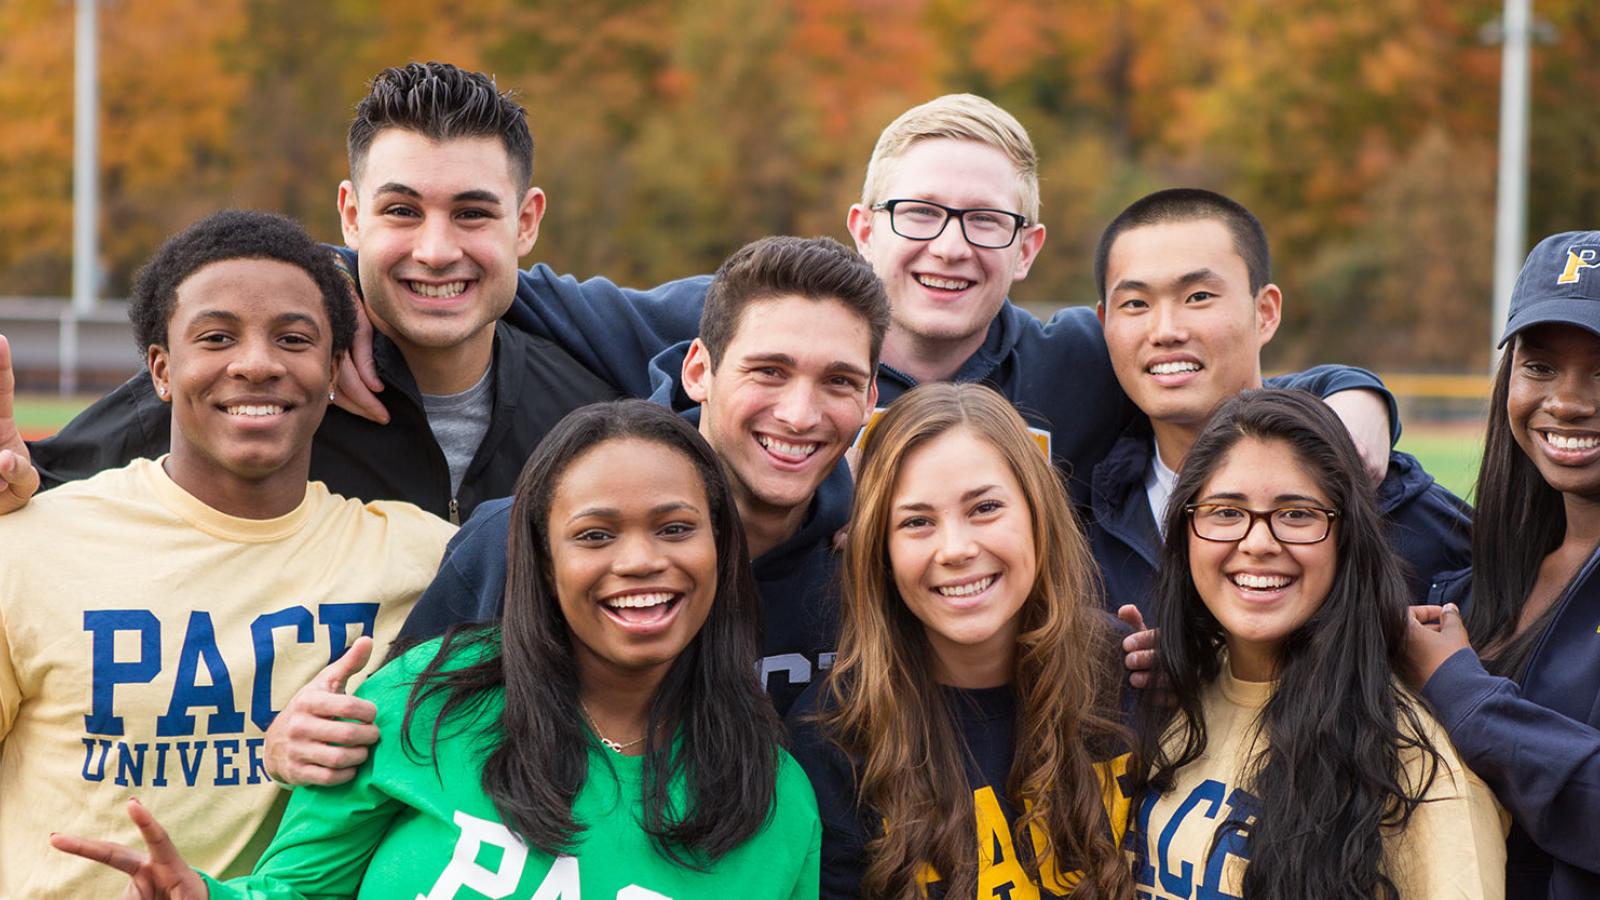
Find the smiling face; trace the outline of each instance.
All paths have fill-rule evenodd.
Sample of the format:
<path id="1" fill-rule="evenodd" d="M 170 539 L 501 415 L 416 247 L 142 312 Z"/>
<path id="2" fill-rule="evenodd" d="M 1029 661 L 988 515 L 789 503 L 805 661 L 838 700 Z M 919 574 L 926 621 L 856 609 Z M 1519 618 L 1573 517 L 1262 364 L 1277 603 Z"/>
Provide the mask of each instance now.
<path id="1" fill-rule="evenodd" d="M 168 470 L 176 482 L 203 501 L 236 515 L 253 514 L 219 497 L 235 498 L 263 490 L 296 505 L 305 492 L 313 434 L 322 420 L 334 374 L 331 328 L 320 289 L 303 268 L 273 259 L 232 259 L 210 263 L 180 282 L 167 328 L 167 346 L 151 345 L 147 359 L 154 385 L 172 401 L 173 431 Z M 289 510 L 262 508 L 255 517 L 265 517 Z"/>
<path id="2" fill-rule="evenodd" d="M 735 491 L 742 509 L 788 510 L 805 505 L 847 449 L 872 408 L 876 395 L 871 366 L 871 332 L 866 320 L 839 301 L 780 296 L 747 304 L 717 366 L 713 367 L 704 344 L 696 340 L 683 366 L 684 388 L 691 398 L 702 404 L 702 433 L 731 471 Z"/>
<path id="3" fill-rule="evenodd" d="M 1264 520 L 1253 521 L 1246 535 L 1238 541 L 1219 542 L 1200 539 L 1191 528 L 1187 534 L 1191 576 L 1198 595 L 1225 632 L 1232 668 L 1237 677 L 1255 681 L 1271 680 L 1283 639 L 1307 622 L 1322 605 L 1332 586 L 1337 563 L 1338 519 L 1326 540 L 1312 544 L 1283 544 L 1274 538 Z M 1257 511 L 1296 506 L 1332 508 L 1328 496 L 1286 441 L 1239 438 L 1192 502 L 1229 504 Z"/>
<path id="4" fill-rule="evenodd" d="M 1578 326 L 1544 325 L 1527 329 L 1516 336 L 1507 400 L 1507 412 L 1513 438 L 1551 487 L 1563 493 L 1591 499 L 1600 499 L 1600 337 Z"/>
<path id="5" fill-rule="evenodd" d="M 1032 592 L 1037 569 L 1030 507 L 1020 485 L 998 449 L 964 427 L 936 437 L 905 455 L 894 483 L 889 506 L 888 554 L 893 579 L 902 601 L 925 628 L 942 683 L 964 686 L 993 686 L 992 672 L 1010 673 L 1022 606 Z"/>
<path id="6" fill-rule="evenodd" d="M 492 324 L 509 306 L 515 294 L 518 258 L 532 249 L 544 207 L 544 194 L 536 188 L 520 191 L 504 144 L 492 137 L 460 138 L 436 142 L 410 130 L 388 129 L 374 139 L 358 174 L 359 185 L 344 181 L 339 198 L 345 241 L 359 252 L 360 285 L 376 327 L 396 342 L 408 357 L 473 341 L 492 343 Z"/>
<path id="7" fill-rule="evenodd" d="M 1014 282 L 1025 277 L 1044 240 L 1044 226 L 1033 224 L 1021 230 L 1012 246 L 998 250 L 974 247 L 965 240 L 958 222 L 951 220 L 941 235 L 930 241 L 913 241 L 894 234 L 888 213 L 856 204 L 851 208 L 848 225 L 859 250 L 885 284 L 891 307 L 892 324 L 884 349 L 885 361 L 894 366 L 907 345 L 950 346 L 958 363 L 978 347 Z M 936 138 L 917 141 L 894 162 L 881 199 L 924 199 L 955 208 L 989 208 L 1021 212 L 1016 168 L 1002 150 L 978 141 Z"/>
<path id="8" fill-rule="evenodd" d="M 1098 308 L 1114 370 L 1124 391 L 1156 423 L 1198 429 L 1219 403 L 1245 389 L 1261 386 L 1260 351 L 1276 332 L 1282 307 L 1278 287 L 1268 284 L 1252 295 L 1247 267 L 1226 227 L 1218 220 L 1202 219 L 1137 227 L 1118 235 L 1109 252 L 1106 276 L 1107 296 Z"/>
<path id="9" fill-rule="evenodd" d="M 691 460 L 659 443 L 630 438 L 599 443 L 567 466 L 553 493 L 548 523 L 553 583 L 573 642 L 581 678 L 588 683 L 618 675 L 659 679 L 700 630 L 710 611 L 717 587 L 717 552 L 705 488 Z"/>

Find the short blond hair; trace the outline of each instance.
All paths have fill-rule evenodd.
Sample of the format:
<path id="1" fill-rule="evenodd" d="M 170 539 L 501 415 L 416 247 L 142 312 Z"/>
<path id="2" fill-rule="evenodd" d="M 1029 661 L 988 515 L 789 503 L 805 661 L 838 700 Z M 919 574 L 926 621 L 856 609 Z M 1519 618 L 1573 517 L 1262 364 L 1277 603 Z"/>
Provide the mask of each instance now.
<path id="1" fill-rule="evenodd" d="M 976 141 L 999 149 L 1011 160 L 1016 171 L 1021 212 L 1031 224 L 1037 222 L 1040 206 L 1037 155 L 1027 131 L 1015 117 L 989 100 L 973 94 L 949 94 L 912 108 L 895 119 L 880 135 L 869 161 L 863 186 L 862 205 L 868 207 L 889 198 L 883 196 L 895 162 L 919 140 L 945 138 Z"/>

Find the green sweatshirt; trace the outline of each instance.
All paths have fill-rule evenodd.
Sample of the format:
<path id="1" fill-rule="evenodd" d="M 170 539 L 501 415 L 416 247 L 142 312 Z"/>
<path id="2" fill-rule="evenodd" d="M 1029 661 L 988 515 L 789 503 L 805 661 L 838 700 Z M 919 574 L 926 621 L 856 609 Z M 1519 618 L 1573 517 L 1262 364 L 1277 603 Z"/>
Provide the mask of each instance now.
<path id="1" fill-rule="evenodd" d="M 703 872 L 674 865 L 658 853 L 642 828 L 642 757 L 624 757 L 591 743 L 587 781 L 574 802 L 573 817 L 586 828 L 570 856 L 555 858 L 521 844 L 503 824 L 480 784 L 482 767 L 491 749 L 504 696 L 497 690 L 473 710 L 454 713 L 441 729 L 436 758 L 428 751 L 428 736 L 443 698 L 430 697 L 413 720 L 412 733 L 421 752 L 406 753 L 400 731 L 413 678 L 439 648 L 437 640 L 420 646 L 370 677 L 357 693 L 376 704 L 380 740 L 353 780 L 340 786 L 296 788 L 277 835 L 251 875 L 223 883 L 206 877 L 213 898 L 510 898 L 544 900 L 650 900 L 737 896 L 744 898 L 816 898 L 818 891 L 820 827 L 814 794 L 803 771 L 786 753 L 782 755 L 773 817 L 761 831 Z"/>

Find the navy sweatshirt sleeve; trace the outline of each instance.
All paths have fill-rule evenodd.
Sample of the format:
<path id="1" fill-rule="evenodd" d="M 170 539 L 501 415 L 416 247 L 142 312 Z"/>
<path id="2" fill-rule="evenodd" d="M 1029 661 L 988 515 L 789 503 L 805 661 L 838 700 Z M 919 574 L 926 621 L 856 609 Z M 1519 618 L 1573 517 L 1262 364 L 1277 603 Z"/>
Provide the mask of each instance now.
<path id="1" fill-rule="evenodd" d="M 696 276 L 669 282 L 649 290 L 623 289 L 603 277 L 581 280 L 557 274 L 542 263 L 520 273 L 516 298 L 504 318 L 514 326 L 551 339 L 591 370 L 632 397 L 650 397 L 651 387 L 648 362 L 668 346 L 696 337 L 709 276 Z"/>
<path id="2" fill-rule="evenodd" d="M 1397 401 L 1378 376 L 1362 368 L 1337 364 L 1324 364 L 1299 372 L 1276 376 L 1265 380 L 1265 387 L 1296 389 L 1305 391 L 1325 399 L 1341 391 L 1362 389 L 1377 392 L 1386 402 L 1390 419 L 1391 446 L 1398 441 L 1401 431 L 1401 425 Z"/>
<path id="3" fill-rule="evenodd" d="M 502 613 L 507 564 L 507 540 L 512 501 L 509 497 L 483 502 L 448 544 L 438 574 L 414 606 L 395 641 L 396 648 L 404 648 L 443 635 L 452 625 L 498 621 Z"/>
<path id="4" fill-rule="evenodd" d="M 48 488 L 70 481 L 83 479 L 109 469 L 120 467 L 137 458 L 154 458 L 168 452 L 171 437 L 170 410 L 156 394 L 148 374 L 140 372 L 81 412 L 52 437 L 28 443 L 31 461 L 40 474 L 43 487 Z"/>
<path id="5" fill-rule="evenodd" d="M 1600 730 L 1523 698 L 1514 681 L 1489 674 L 1469 647 L 1448 658 L 1423 688 L 1422 696 L 1433 707 L 1464 762 L 1488 784 L 1519 826 L 1547 853 L 1576 868 L 1600 874 Z"/>

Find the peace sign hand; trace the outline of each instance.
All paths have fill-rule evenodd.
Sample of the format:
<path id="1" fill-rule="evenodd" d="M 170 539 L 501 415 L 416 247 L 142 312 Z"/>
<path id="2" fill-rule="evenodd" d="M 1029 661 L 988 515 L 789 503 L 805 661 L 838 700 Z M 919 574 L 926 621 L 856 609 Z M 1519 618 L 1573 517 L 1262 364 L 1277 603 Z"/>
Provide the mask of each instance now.
<path id="1" fill-rule="evenodd" d="M 135 798 L 127 803 L 128 815 L 138 828 L 148 850 L 147 855 L 116 843 L 56 834 L 51 835 L 50 842 L 56 849 L 115 868 L 131 877 L 122 900 L 209 900 L 208 886 L 184 861 L 165 830 Z"/>
<path id="2" fill-rule="evenodd" d="M 26 504 L 39 487 L 40 478 L 30 461 L 28 450 L 15 423 L 14 408 L 15 381 L 12 368 L 9 344 L 4 336 L 0 334 L 0 515 L 19 509 Z"/>

